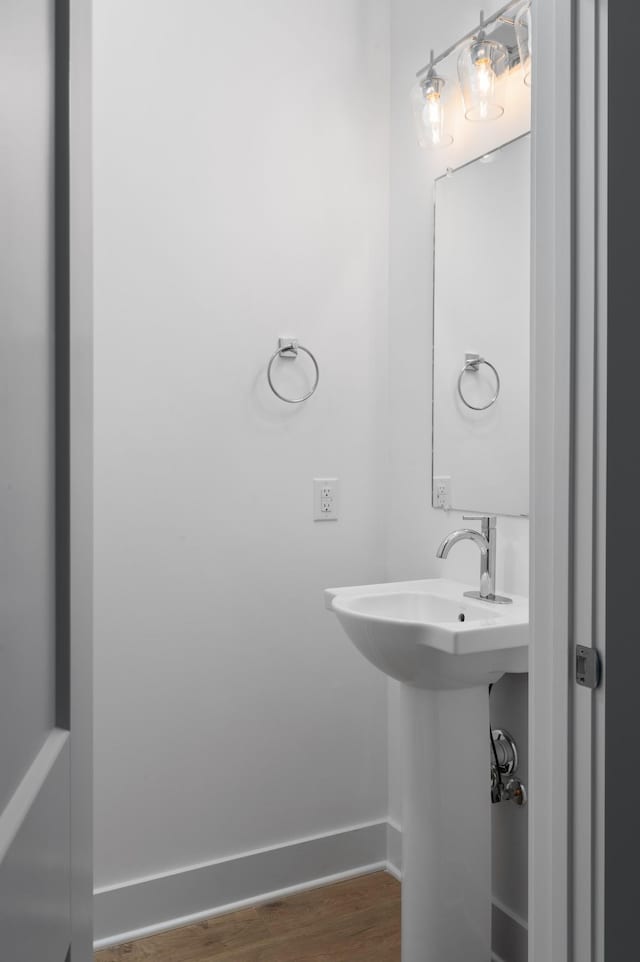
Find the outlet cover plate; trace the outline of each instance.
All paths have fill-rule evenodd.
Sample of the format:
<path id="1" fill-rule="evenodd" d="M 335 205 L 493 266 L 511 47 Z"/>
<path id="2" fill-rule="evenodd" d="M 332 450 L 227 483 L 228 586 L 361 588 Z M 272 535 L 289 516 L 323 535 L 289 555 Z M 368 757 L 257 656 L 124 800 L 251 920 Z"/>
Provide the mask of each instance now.
<path id="1" fill-rule="evenodd" d="M 451 506 L 451 476 L 433 476 L 433 507 L 449 510 Z"/>
<path id="2" fill-rule="evenodd" d="M 315 478 L 313 482 L 314 490 L 314 521 L 337 521 L 339 514 L 339 479 L 335 478 Z"/>

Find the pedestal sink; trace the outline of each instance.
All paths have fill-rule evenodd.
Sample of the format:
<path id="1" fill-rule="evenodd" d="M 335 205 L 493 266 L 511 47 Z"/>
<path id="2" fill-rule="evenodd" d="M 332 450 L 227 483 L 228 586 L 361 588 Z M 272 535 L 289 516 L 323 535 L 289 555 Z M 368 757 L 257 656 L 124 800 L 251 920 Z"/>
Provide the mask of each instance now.
<path id="1" fill-rule="evenodd" d="M 501 606 L 465 598 L 463 593 L 473 587 L 442 579 L 331 589 L 325 591 L 326 606 L 335 613 L 349 638 L 369 662 L 402 684 L 404 797 L 403 839 L 402 962 L 488 962 L 491 958 L 491 837 L 489 777 L 489 709 L 488 686 L 506 673 L 528 671 L 528 599 L 513 596 L 513 605 Z"/>

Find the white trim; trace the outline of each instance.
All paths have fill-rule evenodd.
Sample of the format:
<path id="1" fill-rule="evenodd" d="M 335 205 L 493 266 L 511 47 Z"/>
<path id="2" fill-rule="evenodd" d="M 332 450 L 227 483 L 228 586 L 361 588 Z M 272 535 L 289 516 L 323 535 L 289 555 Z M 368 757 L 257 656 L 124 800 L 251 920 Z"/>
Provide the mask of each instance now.
<path id="1" fill-rule="evenodd" d="M 570 541 L 572 522 L 572 436 L 573 232 L 574 6 L 571 0 L 537 0 L 534 19 L 534 48 L 537 52 L 532 108 L 532 257 L 531 550 L 530 738 L 529 885 L 529 959 L 569 962 L 569 800 L 570 648 Z"/>
<path id="2" fill-rule="evenodd" d="M 380 871 L 386 871 L 387 862 L 380 862 L 317 879 L 313 879 L 306 882 L 269 892 L 265 892 L 260 895 L 177 918 L 94 941 L 94 951 L 112 946 L 136 940 L 196 923 L 202 920 L 224 915 L 284 898 L 301 892 L 334 884 L 338 882 Z"/>
<path id="3" fill-rule="evenodd" d="M 70 246 L 69 361 L 70 420 L 69 424 L 70 492 L 70 623 L 69 627 L 70 661 L 69 691 L 71 817 L 71 955 L 74 962 L 90 958 L 93 934 L 93 907 L 92 888 L 93 866 L 93 427 L 93 198 L 92 111 L 93 3 L 89 0 L 70 0 L 69 125 L 69 242 Z"/>
<path id="4" fill-rule="evenodd" d="M 117 944 L 274 899 L 348 878 L 387 869 L 387 821 L 379 821 L 266 849 L 261 849 L 238 856 L 186 867 L 181 870 L 96 889 L 94 899 L 95 923 L 95 949 Z"/>
<path id="5" fill-rule="evenodd" d="M 385 871 L 386 871 L 395 878 L 398 882 L 402 883 L 402 874 L 397 868 L 395 864 L 387 860 L 385 864 Z"/>
<path id="6" fill-rule="evenodd" d="M 574 675 L 575 644 L 602 646 L 604 583 L 603 551 L 604 469 L 604 380 L 606 259 L 605 241 L 606 205 L 606 0 L 537 0 L 534 46 L 537 51 L 534 97 L 534 193 L 532 349 L 533 376 L 532 417 L 532 486 L 530 702 L 530 774 L 531 794 L 529 852 L 530 893 L 529 958 L 595 962 L 593 936 L 595 927 L 601 951 L 601 910 L 594 906 L 594 893 L 600 890 L 601 837 L 594 844 L 594 826 L 600 830 L 601 788 L 594 798 L 600 751 L 594 760 L 594 748 L 602 739 L 602 695 L 576 687 Z"/>
<path id="7" fill-rule="evenodd" d="M 381 826 L 387 826 L 386 820 L 379 820 L 346 827 L 334 832 L 327 832 L 292 840 L 284 844 L 273 846 L 266 846 L 246 851 L 236 855 L 195 863 L 166 873 L 156 873 L 109 885 L 98 887 L 94 890 L 94 896 L 120 891 L 124 888 L 142 885 L 160 880 L 181 876 L 188 872 L 194 872 L 219 866 L 229 865 L 243 859 L 249 859 L 283 850 L 306 845 L 310 843 L 334 839 L 339 836 L 343 836 L 371 829 L 379 830 Z"/>
<path id="8" fill-rule="evenodd" d="M 190 866 L 172 873 L 152 875 L 122 884 L 100 887 L 95 893 L 96 938 L 93 949 L 98 950 L 160 933 L 299 893 L 377 871 L 386 871 L 402 882 L 402 830 L 395 822 L 386 820 L 356 826 L 334 833 L 327 833 L 272 848 L 261 848 L 238 856 Z M 526 939 L 527 922 L 498 900 L 493 899 L 494 928 L 501 945 L 509 948 L 508 962 L 526 962 L 526 955 L 520 949 Z M 494 952 L 493 961 L 503 962 L 502 958 Z M 289 884 L 277 885 L 284 877 L 290 880 Z"/>
<path id="9" fill-rule="evenodd" d="M 390 819 L 387 823 L 387 869 L 398 881 L 402 881 L 402 830 L 399 825 Z"/>
<path id="10" fill-rule="evenodd" d="M 580 0 L 576 3 L 575 180 L 576 199 L 574 256 L 576 315 L 574 342 L 574 472 L 572 545 L 573 555 L 573 643 L 602 648 L 605 633 L 601 629 L 604 610 L 605 471 L 606 395 L 606 370 L 603 366 L 606 344 L 606 215 L 606 99 L 607 63 L 606 34 L 606 11 L 601 0 Z M 569 888 L 572 924 L 570 939 L 572 958 L 592 962 L 597 958 L 594 931 L 596 916 L 594 901 L 597 868 L 594 835 L 598 806 L 596 794 L 596 706 L 602 695 L 573 685 L 570 740 L 572 765 L 571 772 L 570 820 L 571 830 Z"/>

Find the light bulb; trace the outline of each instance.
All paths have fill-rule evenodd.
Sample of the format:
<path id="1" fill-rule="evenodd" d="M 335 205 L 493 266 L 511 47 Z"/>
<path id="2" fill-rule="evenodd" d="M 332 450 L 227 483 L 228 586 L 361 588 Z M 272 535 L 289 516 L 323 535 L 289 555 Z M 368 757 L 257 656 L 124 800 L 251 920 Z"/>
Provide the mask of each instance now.
<path id="1" fill-rule="evenodd" d="M 489 108 L 488 101 L 492 94 L 493 90 L 493 82 L 494 76 L 489 58 L 483 58 L 476 61 L 476 80 L 479 97 L 479 101 L 478 105 L 481 119 L 487 119 Z"/>
<path id="2" fill-rule="evenodd" d="M 443 113 L 440 93 L 433 92 L 428 94 L 427 93 L 425 106 L 423 110 L 423 122 L 426 129 L 430 134 L 432 142 L 436 146 L 440 145 L 442 139 Z"/>
<path id="3" fill-rule="evenodd" d="M 496 99 L 496 76 L 506 68 L 507 60 L 507 51 L 503 45 L 480 34 L 461 52 L 458 62 L 459 77 L 465 103 L 465 115 L 469 120 L 480 121 L 497 119 L 504 112 L 504 108 Z"/>
<path id="4" fill-rule="evenodd" d="M 481 121 L 489 118 L 489 104 L 493 97 L 495 79 L 495 75 L 491 58 L 491 48 L 483 41 L 479 41 L 473 46 L 471 54 L 475 70 L 475 84 L 478 95 L 478 106 Z"/>
<path id="5" fill-rule="evenodd" d="M 490 62 L 486 57 L 476 63 L 478 90 L 485 97 L 491 93 L 493 72 L 492 73 Z"/>
<path id="6" fill-rule="evenodd" d="M 453 138 L 445 133 L 445 113 L 442 94 L 445 81 L 431 70 L 426 78 L 418 84 L 413 93 L 415 117 L 419 143 L 425 148 L 437 148 L 447 146 L 453 142 Z"/>

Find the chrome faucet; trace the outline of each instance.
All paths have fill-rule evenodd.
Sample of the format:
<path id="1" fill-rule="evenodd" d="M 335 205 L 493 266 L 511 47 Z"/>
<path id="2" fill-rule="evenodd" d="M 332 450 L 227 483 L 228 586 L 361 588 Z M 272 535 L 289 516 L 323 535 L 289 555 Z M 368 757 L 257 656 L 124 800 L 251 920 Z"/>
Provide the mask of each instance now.
<path id="1" fill-rule="evenodd" d="M 460 529 L 453 532 L 444 538 L 435 555 L 441 559 L 446 559 L 451 548 L 457 543 L 464 540 L 471 540 L 477 545 L 481 552 L 480 575 L 480 590 L 464 592 L 465 596 L 497 604 L 511 604 L 513 599 L 495 594 L 496 533 L 496 516 L 489 516 L 473 517 L 463 516 L 463 520 L 480 521 L 482 525 L 481 533 L 473 529 Z"/>

